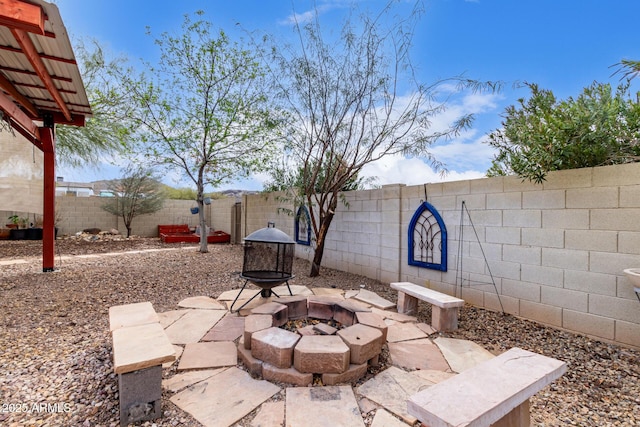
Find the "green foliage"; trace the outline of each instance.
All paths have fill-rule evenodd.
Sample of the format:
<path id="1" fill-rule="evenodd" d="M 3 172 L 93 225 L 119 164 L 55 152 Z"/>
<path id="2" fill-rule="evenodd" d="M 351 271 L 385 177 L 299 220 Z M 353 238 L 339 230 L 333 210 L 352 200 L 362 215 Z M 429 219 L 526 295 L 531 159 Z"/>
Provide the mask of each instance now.
<path id="1" fill-rule="evenodd" d="M 180 200 L 196 200 L 197 196 L 197 192 L 195 189 L 183 187 L 184 188 L 174 188 L 164 185 L 163 190 L 167 199 Z"/>
<path id="2" fill-rule="evenodd" d="M 273 100 L 289 112 L 284 162 L 288 169 L 272 167 L 273 179 L 279 188 L 289 188 L 293 198 L 304 198 L 304 204 L 310 208 L 311 222 L 316 244 L 311 276 L 318 275 L 323 252 L 323 245 L 342 191 L 362 184 L 359 175 L 365 165 L 391 155 L 416 155 L 430 160 L 436 169 L 442 166 L 429 152 L 432 143 L 455 135 L 471 123 L 471 116 L 464 116 L 445 129 L 431 130 L 431 120 L 445 110 L 445 103 L 436 101 L 438 91 L 448 89 L 453 82 L 460 88 L 482 89 L 491 86 L 461 78 L 453 78 L 426 85 L 416 81 L 409 53 L 414 29 L 421 14 L 421 2 L 417 2 L 406 18 L 392 7 L 401 2 L 389 2 L 378 15 L 358 14 L 361 19 L 345 21 L 337 37 L 322 31 L 317 12 L 308 23 L 295 25 L 296 36 L 301 41 L 297 49 L 273 42 L 272 58 L 276 66 L 272 73 L 277 95 Z"/>
<path id="3" fill-rule="evenodd" d="M 636 77 L 640 74 L 640 61 L 636 60 L 623 59 L 619 64 L 617 64 L 618 68 L 614 74 L 621 74 L 621 80 L 630 80 Z"/>
<path id="4" fill-rule="evenodd" d="M 640 154 L 640 104 L 631 98 L 628 83 L 619 86 L 614 94 L 610 84 L 593 83 L 574 99 L 558 100 L 550 90 L 540 89 L 536 84 L 527 84 L 531 92 L 530 99 L 518 99 L 518 105 L 507 107 L 502 128 L 490 133 L 488 143 L 499 150 L 487 175 L 494 176 L 513 174 L 540 184 L 550 171 L 616 164 L 638 161 Z"/>
<path id="5" fill-rule="evenodd" d="M 321 192 L 325 188 L 331 188 L 331 181 L 336 179 L 343 172 L 344 164 L 335 156 L 329 156 L 320 164 L 299 165 L 296 169 L 292 169 L 287 165 L 273 165 L 270 174 L 272 179 L 264 184 L 264 192 L 296 191 L 300 192 L 297 196 L 296 204 L 300 204 L 304 203 L 304 197 L 307 196 L 306 190 L 310 190 L 312 194 Z M 374 180 L 370 178 L 359 177 L 357 176 L 352 176 L 338 188 L 339 192 L 360 190 L 364 189 L 371 185 Z M 317 176 L 312 176 L 312 172 L 317 172 Z"/>
<path id="6" fill-rule="evenodd" d="M 130 166 L 124 171 L 122 179 L 113 180 L 108 183 L 107 189 L 114 196 L 106 199 L 107 201 L 102 205 L 102 209 L 114 215 L 122 217 L 124 223 L 127 230 L 127 238 L 131 235 L 131 225 L 134 218 L 141 215 L 150 214 L 158 211 L 162 208 L 165 198 L 163 191 L 159 182 L 159 177 L 148 170 L 135 166 Z"/>
<path id="7" fill-rule="evenodd" d="M 107 59 L 102 49 L 95 41 L 89 50 L 82 42 L 75 46 L 74 51 L 78 58 L 78 63 L 89 102 L 94 116 L 86 119 L 85 127 L 57 125 L 56 130 L 56 137 L 57 159 L 62 164 L 79 167 L 89 164 L 96 164 L 107 155 L 124 152 L 126 148 L 126 140 L 127 130 L 123 127 L 117 113 L 121 100 L 114 88 L 115 83 L 112 75 L 124 59 Z"/>
<path id="8" fill-rule="evenodd" d="M 200 208 L 200 224 L 202 229 L 206 226 L 202 207 L 205 185 L 216 186 L 267 168 L 274 150 L 274 143 L 279 139 L 277 111 L 270 103 L 265 93 L 264 71 L 259 60 L 259 48 L 247 49 L 240 42 L 232 42 L 224 31 L 212 32 L 210 23 L 202 20 L 193 21 L 185 15 L 181 34 L 177 37 L 164 32 L 156 41 L 161 53 L 158 66 L 147 65 L 147 74 L 140 74 L 131 69 L 120 72 L 122 95 L 126 100 L 128 122 L 131 130 L 141 142 L 139 149 L 151 163 L 180 171 L 184 177 L 194 183 L 197 190 L 195 198 Z M 207 252 L 206 238 L 201 241 L 200 252 Z"/>
<path id="9" fill-rule="evenodd" d="M 162 184 L 162 190 L 165 195 L 166 199 L 181 200 L 197 200 L 197 192 L 195 189 L 186 187 L 178 188 L 174 188 L 170 186 Z M 220 199 L 226 197 L 222 194 L 217 192 L 212 192 L 210 193 L 204 193 L 202 198 L 209 198 L 213 200 Z"/>

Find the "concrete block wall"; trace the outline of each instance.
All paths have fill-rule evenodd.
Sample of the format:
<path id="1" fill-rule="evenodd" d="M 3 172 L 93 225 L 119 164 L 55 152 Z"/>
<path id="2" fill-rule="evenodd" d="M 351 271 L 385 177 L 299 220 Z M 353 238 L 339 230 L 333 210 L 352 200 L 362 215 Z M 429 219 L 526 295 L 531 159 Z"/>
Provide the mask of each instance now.
<path id="1" fill-rule="evenodd" d="M 464 298 L 468 303 L 493 310 L 500 310 L 544 324 L 634 347 L 640 347 L 640 304 L 622 270 L 640 265 L 640 163 L 555 172 L 541 185 L 522 181 L 515 177 L 501 177 L 413 186 L 391 185 L 379 189 L 344 193 L 346 204 L 339 203 L 326 243 L 323 266 L 358 274 L 385 282 L 409 281 Z M 448 271 L 438 271 L 408 265 L 408 228 L 414 213 L 425 199 L 435 207 L 443 218 L 448 234 Z M 284 218 L 276 212 L 282 207 L 276 195 L 246 196 L 243 204 L 245 229 L 252 231 L 275 219 L 278 228 L 293 236 L 293 217 Z M 313 247 L 297 245 L 296 255 L 308 259 L 313 257 Z"/>
<path id="2" fill-rule="evenodd" d="M 237 241 L 235 222 L 235 206 L 237 202 L 235 198 L 224 198 L 222 199 L 212 200 L 211 205 L 207 206 L 206 213 L 208 213 L 208 219 L 207 223 L 215 230 L 221 230 L 231 234 L 231 242 L 236 242 Z"/>
<path id="3" fill-rule="evenodd" d="M 269 222 L 275 223 L 275 227 L 281 230 L 287 234 L 292 238 L 294 237 L 294 209 L 292 204 L 282 200 L 283 193 L 276 193 L 264 194 L 244 195 L 242 201 L 242 225 L 241 230 L 242 238 L 259 229 L 267 227 Z"/>
<path id="4" fill-rule="evenodd" d="M 82 197 L 60 196 L 56 198 L 58 216 L 58 235 L 72 235 L 87 228 L 97 228 L 104 230 L 116 229 L 126 236 L 126 228 L 121 218 L 104 211 L 101 206 L 108 200 L 100 197 Z M 183 200 L 165 200 L 163 209 L 153 214 L 137 216 L 132 220 L 132 234 L 147 237 L 158 237 L 157 224 L 186 224 L 193 228 L 198 225 L 199 215 L 190 213 L 190 208 L 196 205 L 193 201 Z M 205 217 L 208 224 L 212 224 L 215 229 L 224 231 L 231 234 L 233 228 L 231 211 L 236 199 L 226 199 L 212 200 L 211 205 L 205 205 Z"/>

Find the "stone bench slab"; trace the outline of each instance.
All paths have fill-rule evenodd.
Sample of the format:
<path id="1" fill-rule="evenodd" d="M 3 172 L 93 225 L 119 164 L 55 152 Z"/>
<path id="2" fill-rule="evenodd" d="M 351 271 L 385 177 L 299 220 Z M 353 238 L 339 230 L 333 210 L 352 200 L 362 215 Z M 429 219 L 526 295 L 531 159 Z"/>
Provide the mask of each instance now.
<path id="1" fill-rule="evenodd" d="M 464 300 L 418 285 L 408 282 L 395 282 L 391 284 L 391 288 L 399 291 L 441 308 L 452 308 L 464 306 Z"/>
<path id="2" fill-rule="evenodd" d="M 391 288 L 398 290 L 398 301 L 397 305 L 399 313 L 412 314 L 416 314 L 418 307 L 418 299 L 432 304 L 432 326 L 435 330 L 442 331 L 449 331 L 457 329 L 458 325 L 458 309 L 464 305 L 464 300 L 408 282 L 396 282 L 391 284 Z"/>
<path id="3" fill-rule="evenodd" d="M 126 373 L 158 365 L 175 360 L 175 351 L 172 344 L 167 337 L 162 326 L 158 323 L 153 323 L 149 324 L 120 328 L 113 331 L 113 363 L 115 373 L 120 374 Z"/>
<path id="4" fill-rule="evenodd" d="M 465 426 L 472 427 L 487 426 L 497 422 L 522 405 L 527 405 L 529 398 L 566 372 L 566 363 L 552 358 L 517 348 L 512 349 L 492 359 L 481 363 L 447 380 L 432 386 L 409 397 L 407 404 L 408 413 L 416 417 L 423 423 L 432 427 L 447 426 Z"/>
<path id="5" fill-rule="evenodd" d="M 113 306 L 109 308 L 109 317 L 110 331 L 113 331 L 119 328 L 135 326 L 159 322 L 159 318 L 152 305 L 151 302 L 142 302 L 138 303 L 128 304 L 123 305 Z"/>

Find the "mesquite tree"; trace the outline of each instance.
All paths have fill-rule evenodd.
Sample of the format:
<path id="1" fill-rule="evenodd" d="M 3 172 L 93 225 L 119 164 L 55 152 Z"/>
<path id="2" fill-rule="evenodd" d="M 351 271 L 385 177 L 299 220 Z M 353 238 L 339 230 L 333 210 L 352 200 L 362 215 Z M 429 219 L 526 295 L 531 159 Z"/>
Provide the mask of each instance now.
<path id="1" fill-rule="evenodd" d="M 202 20 L 194 21 L 185 15 L 182 35 L 175 36 L 165 33 L 155 41 L 161 50 L 158 66 L 147 65 L 147 75 L 136 73 L 131 69 L 120 72 L 122 95 L 129 99 L 121 117 L 130 123 L 133 132 L 141 142 L 140 149 L 153 164 L 177 170 L 187 179 L 194 183 L 197 190 L 196 201 L 199 208 L 199 222 L 201 230 L 206 230 L 203 199 L 206 185 L 215 186 L 259 170 L 268 164 L 267 159 L 274 153 L 273 144 L 278 136 L 274 110 L 264 92 L 264 73 L 257 48 L 248 49 L 243 47 L 240 41 L 231 41 L 224 31 L 211 33 L 211 24 Z M 208 252 L 206 233 L 201 233 L 200 252 Z"/>
<path id="2" fill-rule="evenodd" d="M 272 171 L 276 181 L 288 180 L 291 198 L 298 204 L 305 204 L 309 208 L 315 250 L 310 273 L 311 277 L 319 275 L 327 235 L 340 200 L 340 193 L 348 183 L 356 181 L 363 166 L 387 156 L 400 154 L 420 156 L 440 166 L 427 149 L 437 140 L 452 136 L 470 124 L 471 116 L 463 116 L 444 129 L 431 129 L 431 119 L 445 110 L 445 103 L 435 100 L 436 91 L 446 82 L 454 82 L 460 86 L 480 88 L 480 83 L 460 78 L 443 80 L 427 85 L 416 81 L 410 57 L 410 50 L 414 27 L 420 15 L 419 2 L 407 17 L 397 19 L 392 1 L 377 16 L 361 15 L 360 19 L 346 21 L 337 39 L 323 33 L 317 13 L 311 22 L 295 24 L 298 46 L 280 48 L 281 44 L 274 43 L 273 58 L 278 66 L 272 71 L 279 95 L 275 100 L 290 112 L 286 153 L 285 169 L 274 167 Z"/>
<path id="3" fill-rule="evenodd" d="M 132 225 L 133 219 L 138 216 L 153 213 L 162 209 L 165 198 L 160 184 L 158 175 L 150 171 L 135 165 L 131 165 L 125 169 L 122 178 L 109 181 L 107 188 L 111 195 L 102 206 L 102 209 L 114 215 L 121 217 L 127 230 L 127 237 L 131 237 Z"/>
<path id="4" fill-rule="evenodd" d="M 118 84 L 113 77 L 113 72 L 121 66 L 125 59 L 109 57 L 94 40 L 88 47 L 83 43 L 76 44 L 74 50 L 78 57 L 78 64 L 92 112 L 92 116 L 86 119 L 85 126 L 80 127 L 76 126 L 56 125 L 56 159 L 59 164 L 77 167 L 84 167 L 97 164 L 106 156 L 120 154 L 126 150 L 127 132 L 121 121 L 116 118 L 120 106 L 121 100 L 113 89 Z"/>

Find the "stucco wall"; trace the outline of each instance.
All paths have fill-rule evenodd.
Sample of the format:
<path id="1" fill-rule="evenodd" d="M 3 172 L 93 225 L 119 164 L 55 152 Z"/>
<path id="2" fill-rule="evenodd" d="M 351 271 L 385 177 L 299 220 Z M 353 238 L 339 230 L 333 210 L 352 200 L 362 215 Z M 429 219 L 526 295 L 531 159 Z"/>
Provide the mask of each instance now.
<path id="1" fill-rule="evenodd" d="M 511 176 L 415 186 L 391 185 L 380 189 L 344 193 L 346 204 L 339 204 L 326 244 L 323 266 L 359 274 L 386 282 L 409 281 L 464 298 L 469 304 L 499 311 L 502 305 L 506 312 L 549 325 L 640 348 L 640 304 L 623 272 L 625 268 L 640 266 L 640 163 L 550 173 L 545 184 L 537 185 Z M 412 217 L 426 197 L 442 217 L 448 232 L 448 268 L 445 272 L 408 265 L 408 228 Z M 252 195 L 243 200 L 245 234 L 265 226 L 267 221 L 275 221 L 278 227 L 293 236 L 293 217 L 277 213 L 280 208 L 293 208 L 278 204 L 276 196 Z M 296 256 L 309 259 L 314 255 L 312 247 L 297 245 Z"/>
<path id="2" fill-rule="evenodd" d="M 42 214 L 43 194 L 43 178 L 44 174 L 43 153 L 31 143 L 17 133 L 13 134 L 3 128 L 0 132 L 0 145 L 2 149 L 2 156 L 0 156 L 0 211 L 9 213 L 9 215 L 15 214 L 33 217 L 33 214 Z M 0 220 L 5 221 L 7 215 Z M 5 224 L 1 221 L 0 226 Z"/>

